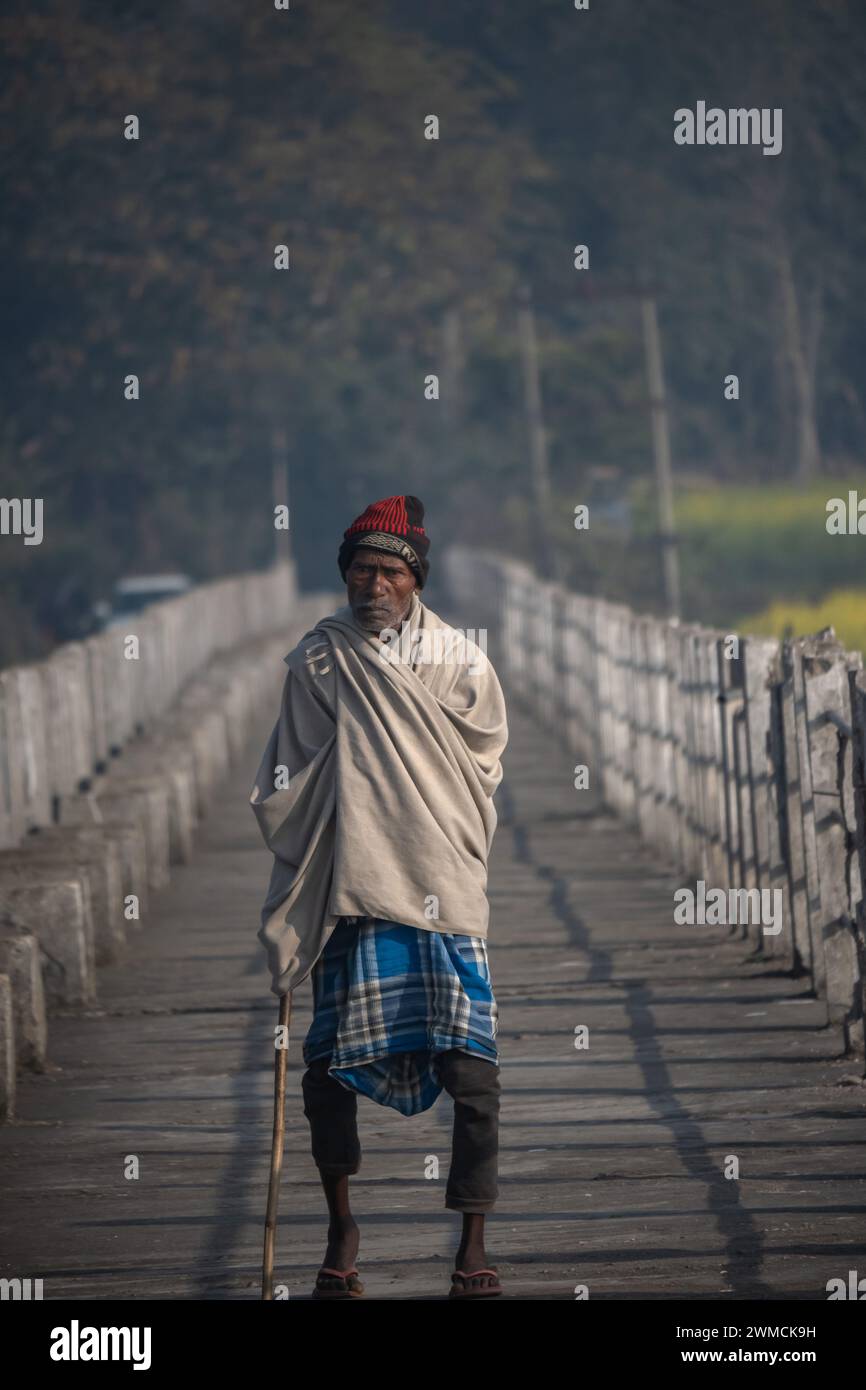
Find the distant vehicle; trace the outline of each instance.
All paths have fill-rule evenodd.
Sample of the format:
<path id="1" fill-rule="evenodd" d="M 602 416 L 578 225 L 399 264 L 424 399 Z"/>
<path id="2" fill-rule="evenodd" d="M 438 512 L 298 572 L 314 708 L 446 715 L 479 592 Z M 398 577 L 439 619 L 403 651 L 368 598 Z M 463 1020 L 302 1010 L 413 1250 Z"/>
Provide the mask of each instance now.
<path id="1" fill-rule="evenodd" d="M 193 581 L 188 575 L 178 573 L 123 577 L 116 582 L 110 602 L 102 601 L 94 605 L 94 614 L 99 627 L 103 629 L 114 627 L 124 623 L 152 604 L 178 596 L 189 591 L 193 586 Z"/>

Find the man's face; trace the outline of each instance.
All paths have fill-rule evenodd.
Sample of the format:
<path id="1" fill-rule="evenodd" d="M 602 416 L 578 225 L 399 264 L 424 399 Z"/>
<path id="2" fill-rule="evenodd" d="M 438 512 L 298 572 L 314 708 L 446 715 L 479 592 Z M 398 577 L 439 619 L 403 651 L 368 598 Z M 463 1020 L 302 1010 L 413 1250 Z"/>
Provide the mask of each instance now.
<path id="1" fill-rule="evenodd" d="M 347 595 L 354 616 L 359 625 L 370 631 L 379 632 L 386 628 L 398 628 L 409 609 L 412 593 L 416 587 L 416 578 L 409 565 L 397 556 L 360 546 L 355 551 L 346 573 Z"/>

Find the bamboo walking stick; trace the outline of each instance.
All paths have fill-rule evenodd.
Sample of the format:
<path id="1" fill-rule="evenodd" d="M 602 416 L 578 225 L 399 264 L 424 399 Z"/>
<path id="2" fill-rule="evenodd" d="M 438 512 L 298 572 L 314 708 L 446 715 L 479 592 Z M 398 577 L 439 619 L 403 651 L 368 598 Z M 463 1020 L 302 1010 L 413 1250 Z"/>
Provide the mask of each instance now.
<path id="1" fill-rule="evenodd" d="M 279 1016 L 280 1040 L 284 1045 L 275 1047 L 274 1104 L 274 1121 L 267 1209 L 265 1227 L 262 1286 L 262 1300 L 273 1300 L 273 1269 L 280 1180 L 283 1158 L 285 1131 L 285 1101 L 289 1032 L 291 1016 L 291 989 L 280 997 Z"/>

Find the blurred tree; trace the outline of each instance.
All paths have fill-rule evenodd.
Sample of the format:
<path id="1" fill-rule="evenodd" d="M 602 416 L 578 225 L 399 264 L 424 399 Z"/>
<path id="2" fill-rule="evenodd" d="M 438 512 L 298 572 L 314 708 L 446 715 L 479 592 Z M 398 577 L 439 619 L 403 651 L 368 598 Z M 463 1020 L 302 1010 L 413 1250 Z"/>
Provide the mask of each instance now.
<path id="1" fill-rule="evenodd" d="M 424 497 L 435 536 L 484 536 L 526 553 L 527 452 L 514 311 L 515 285 L 533 283 L 553 490 L 553 522 L 574 578 L 646 593 L 646 565 L 632 547 L 575 561 L 567 522 L 597 467 L 617 467 L 624 490 L 651 465 L 637 304 L 607 294 L 651 278 L 659 287 L 677 466 L 728 480 L 844 471 L 866 442 L 863 322 L 854 309 L 866 287 L 859 242 L 864 196 L 866 21 L 851 0 L 823 0 L 797 7 L 774 0 L 612 0 L 581 13 L 558 0 L 480 0 L 461 8 L 342 0 L 283 11 L 220 0 L 158 0 L 143 12 L 113 0 L 18 1 L 3 8 L 0 161 L 8 212 L 0 233 L 0 288 L 7 306 L 0 443 L 4 494 L 45 498 L 45 542 L 28 550 L 4 537 L 0 571 L 15 619 L 0 632 L 0 661 L 39 651 L 69 627 L 66 581 L 96 597 L 121 570 L 181 567 L 201 577 L 268 561 L 272 551 L 272 441 L 276 425 L 289 439 L 296 554 L 313 584 L 336 581 L 335 548 L 348 517 L 377 495 L 405 488 Z M 784 153 L 773 159 L 752 148 L 684 149 L 673 142 L 673 111 L 696 102 L 784 108 Z M 463 363 L 459 428 L 422 391 L 429 372 L 447 381 L 442 322 L 459 305 Z M 721 382 L 730 370 L 741 376 L 741 401 L 725 402 Z M 574 270 L 572 247 L 590 245 L 591 270 Z M 124 400 L 124 378 L 139 376 L 140 400 Z M 276 245 L 289 246 L 290 270 L 274 269 Z M 140 118 L 140 140 L 124 140 L 124 119 Z M 440 140 L 424 139 L 425 117 L 439 117 Z"/>

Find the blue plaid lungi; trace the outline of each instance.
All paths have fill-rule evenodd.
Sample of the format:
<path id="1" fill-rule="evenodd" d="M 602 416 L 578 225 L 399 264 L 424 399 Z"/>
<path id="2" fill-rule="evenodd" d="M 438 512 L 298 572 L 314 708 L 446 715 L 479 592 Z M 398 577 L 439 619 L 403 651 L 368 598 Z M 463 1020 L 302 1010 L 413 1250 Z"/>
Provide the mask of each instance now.
<path id="1" fill-rule="evenodd" d="M 408 1116 L 431 1107 L 443 1088 L 435 1059 L 438 1053 L 455 1048 L 480 1055 L 499 1066 L 496 1038 L 498 1018 L 484 939 L 460 934 L 446 934 L 373 918 L 341 918 L 312 972 L 314 1016 L 302 1049 L 306 1066 L 320 1057 L 331 1057 L 328 1073 L 340 1083 Z"/>

